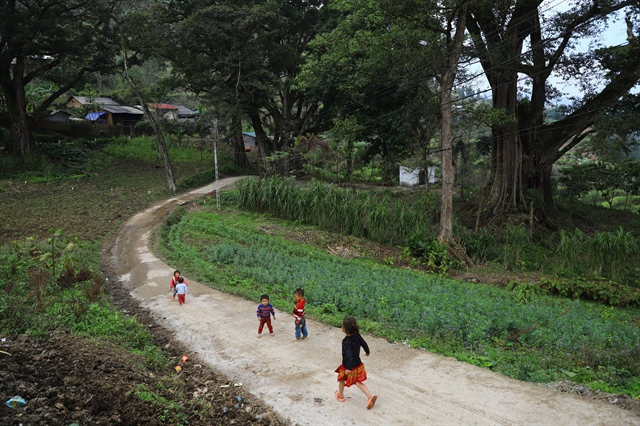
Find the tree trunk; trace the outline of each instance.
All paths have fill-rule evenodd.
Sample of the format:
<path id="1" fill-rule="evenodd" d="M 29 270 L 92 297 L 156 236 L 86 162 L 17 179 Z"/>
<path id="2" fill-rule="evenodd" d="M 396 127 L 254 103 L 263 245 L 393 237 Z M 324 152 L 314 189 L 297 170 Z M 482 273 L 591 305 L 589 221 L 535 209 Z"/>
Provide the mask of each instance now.
<path id="1" fill-rule="evenodd" d="M 243 167 L 249 167 L 249 161 L 246 154 L 243 137 L 242 130 L 242 122 L 239 117 L 235 117 L 232 119 L 232 123 L 234 146 L 234 161 L 238 166 Z"/>
<path id="2" fill-rule="evenodd" d="M 124 70 L 124 76 L 138 98 L 146 118 L 147 118 L 156 136 L 158 144 L 158 149 L 161 153 L 164 160 L 165 169 L 170 189 L 175 192 L 177 189 L 166 145 L 162 131 L 158 126 L 141 93 L 129 75 L 127 63 L 127 51 L 125 42 L 123 36 L 122 43 Z"/>
<path id="3" fill-rule="evenodd" d="M 257 145 L 264 169 L 265 176 L 269 176 L 273 174 L 273 170 L 270 168 L 266 158 L 273 153 L 273 148 L 262 125 L 261 119 L 258 111 L 251 109 L 248 114 L 255 132 L 256 134 L 256 145 Z"/>
<path id="4" fill-rule="evenodd" d="M 448 41 L 447 54 L 448 59 L 445 64 L 441 80 L 441 96 L 440 100 L 442 153 L 442 190 L 439 241 L 447 244 L 454 243 L 452 224 L 453 218 L 453 208 L 452 204 L 454 179 L 453 170 L 453 159 L 451 130 L 452 116 L 452 92 L 458 67 L 458 62 L 464 37 L 467 4 L 466 2 L 458 9 L 455 32 Z"/>
<path id="5" fill-rule="evenodd" d="M 517 73 L 495 73 L 501 76 L 492 81 L 493 108 L 504 113 L 504 122 L 493 124 L 492 129 L 492 153 L 491 174 L 489 194 L 489 200 L 493 208 L 494 213 L 508 209 L 513 210 L 517 209 L 517 203 L 523 193 L 520 191 L 522 182 L 521 170 L 522 146 L 518 131 L 518 127 L 515 116 L 517 88 Z"/>
<path id="6" fill-rule="evenodd" d="M 452 85 L 454 76 L 449 76 L 452 72 L 446 71 L 443 80 L 443 85 L 441 103 L 442 161 L 442 188 L 441 201 L 440 230 L 438 238 L 439 242 L 449 242 L 454 240 L 452 227 L 453 209 L 452 205 L 453 189 L 453 161 L 451 137 L 451 90 L 446 85 Z M 451 81 L 448 84 L 447 80 Z"/>
<path id="7" fill-rule="evenodd" d="M 11 130 L 12 138 L 11 151 L 15 154 L 23 156 L 29 152 L 31 148 L 32 136 L 32 123 L 27 112 L 27 105 L 22 76 L 21 61 L 17 61 L 14 70 L 14 75 L 13 80 L 2 80 L 1 84 L 11 121 Z"/>
<path id="8" fill-rule="evenodd" d="M 465 1 L 457 11 L 455 34 L 449 42 L 447 53 L 448 59 L 443 72 L 441 82 L 441 97 L 440 102 L 442 149 L 442 195 L 440 225 L 440 232 L 437 241 L 444 244 L 449 254 L 472 267 L 473 263 L 466 253 L 465 249 L 455 240 L 453 233 L 453 207 L 452 203 L 454 178 L 453 167 L 452 137 L 451 133 L 452 111 L 451 103 L 453 86 L 457 72 L 459 58 L 464 37 L 467 4 Z"/>

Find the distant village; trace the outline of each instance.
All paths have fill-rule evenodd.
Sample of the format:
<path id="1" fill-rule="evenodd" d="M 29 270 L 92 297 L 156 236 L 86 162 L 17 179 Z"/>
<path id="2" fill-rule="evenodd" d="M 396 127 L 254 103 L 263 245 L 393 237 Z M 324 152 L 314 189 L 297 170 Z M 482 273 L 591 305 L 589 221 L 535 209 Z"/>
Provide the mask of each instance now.
<path id="1" fill-rule="evenodd" d="M 113 99 L 105 97 L 71 96 L 65 105 L 67 110 L 54 110 L 40 122 L 39 129 L 44 130 L 58 131 L 69 130 L 74 122 L 90 123 L 98 131 L 102 129 L 109 129 L 111 133 L 117 133 L 128 136 L 135 136 L 135 124 L 145 117 L 141 105 L 129 106 L 121 105 Z M 164 103 L 154 103 L 147 105 L 156 118 L 181 122 L 196 122 L 199 118 L 199 111 L 194 111 L 181 105 L 176 105 Z M 83 117 L 76 117 L 71 112 L 75 109 L 91 110 Z"/>

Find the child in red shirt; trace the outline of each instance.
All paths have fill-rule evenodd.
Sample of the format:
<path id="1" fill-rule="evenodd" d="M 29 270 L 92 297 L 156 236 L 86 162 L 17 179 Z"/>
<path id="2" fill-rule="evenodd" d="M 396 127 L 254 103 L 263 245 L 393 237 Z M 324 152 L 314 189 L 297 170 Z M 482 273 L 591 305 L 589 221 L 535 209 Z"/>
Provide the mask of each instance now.
<path id="1" fill-rule="evenodd" d="M 295 319 L 295 341 L 306 340 L 308 336 L 306 325 L 305 311 L 304 311 L 306 302 L 304 298 L 304 290 L 301 288 L 297 288 L 294 293 L 294 306 L 293 315 Z"/>
<path id="2" fill-rule="evenodd" d="M 172 278 L 170 281 L 170 291 L 172 292 L 172 296 L 171 300 L 173 301 L 176 300 L 177 291 L 176 290 L 176 286 L 181 275 L 180 271 L 176 270 L 175 270 Z"/>

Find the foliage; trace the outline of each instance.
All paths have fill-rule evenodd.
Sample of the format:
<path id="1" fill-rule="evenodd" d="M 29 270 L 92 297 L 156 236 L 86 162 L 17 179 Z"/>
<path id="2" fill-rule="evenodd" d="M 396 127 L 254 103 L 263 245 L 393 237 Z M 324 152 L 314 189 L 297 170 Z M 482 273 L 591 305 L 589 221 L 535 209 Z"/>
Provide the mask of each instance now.
<path id="1" fill-rule="evenodd" d="M 594 381 L 631 387 L 633 379 L 640 375 L 640 355 L 637 343 L 640 331 L 632 322 L 638 311 L 607 307 L 590 303 L 553 298 L 529 285 L 520 286 L 519 295 L 503 289 L 466 283 L 375 263 L 365 259 L 346 259 L 332 256 L 313 246 L 292 242 L 266 232 L 256 224 L 257 216 L 227 210 L 222 215 L 206 211 L 187 215 L 171 229 L 161 245 L 162 252 L 178 265 L 212 286 L 253 299 L 267 291 L 272 297 L 272 304 L 287 311 L 293 289 L 304 286 L 310 314 L 335 325 L 344 314 L 356 315 L 365 331 L 377 333 L 393 340 L 405 340 L 413 346 L 418 346 L 498 371 L 521 380 L 538 381 L 555 381 L 586 366 L 595 372 L 585 379 L 576 374 L 574 379 L 589 384 Z M 624 380 L 617 374 L 604 374 L 612 369 L 629 371 L 630 376 Z"/>
<path id="2" fill-rule="evenodd" d="M 419 234 L 413 234 L 406 239 L 405 243 L 411 255 L 417 258 L 421 258 L 425 260 L 428 267 L 432 270 L 441 273 L 446 274 L 450 269 L 454 269 L 460 266 L 460 262 L 449 254 L 444 243 L 439 243 L 435 238 L 425 238 Z"/>
<path id="3" fill-rule="evenodd" d="M 52 103 L 72 87 L 86 72 L 111 69 L 114 65 L 117 43 L 113 43 L 113 28 L 110 13 L 110 5 L 102 2 L 86 2 L 75 0 L 57 0 L 44 3 L 37 1 L 28 0 L 19 2 L 4 2 L 0 4 L 0 14 L 3 18 L 3 23 L 0 27 L 0 45 L 4 46 L 0 65 L 0 83 L 11 121 L 14 140 L 13 150 L 16 154 L 25 155 L 31 148 L 31 134 L 33 124 L 38 121 Z M 19 95 L 26 92 L 26 96 Z"/>
<path id="4" fill-rule="evenodd" d="M 618 191 L 622 191 L 628 195 L 640 195 L 640 161 L 626 160 L 615 164 L 602 162 L 592 162 L 577 164 L 561 169 L 562 174 L 558 180 L 563 187 L 564 192 L 568 197 L 577 198 L 582 197 L 591 191 L 597 191 L 604 197 L 609 207 L 613 207 L 613 199 Z"/>
<path id="5" fill-rule="evenodd" d="M 580 298 L 588 300 L 595 300 L 606 304 L 610 306 L 640 306 L 640 289 L 619 284 L 612 281 L 602 279 L 588 280 L 584 278 L 542 278 L 539 287 L 550 294 L 555 294 L 576 299 Z"/>
<path id="6" fill-rule="evenodd" d="M 130 350 L 146 355 L 150 366 L 158 367 L 157 362 L 163 362 L 163 355 L 159 357 L 148 329 L 134 318 L 121 315 L 104 296 L 105 282 L 97 272 L 99 251 L 96 246 L 74 239 L 64 237 L 62 231 L 54 229 L 52 238 L 47 241 L 40 241 L 30 238 L 0 247 L 0 333 L 13 335 L 25 333 L 36 336 L 44 334 L 53 329 L 68 331 L 83 336 L 109 340 Z M 56 269 L 56 263 L 63 266 Z"/>
<path id="7" fill-rule="evenodd" d="M 117 142 L 107 145 L 103 151 L 110 156 L 133 160 L 140 160 L 150 162 L 154 162 L 158 160 L 157 142 L 155 137 L 139 137 L 130 139 L 121 139 Z M 172 162 L 183 162 L 188 161 L 195 162 L 199 162 L 201 157 L 201 152 L 193 146 L 189 146 L 169 145 L 168 150 Z M 213 163 L 214 155 L 210 150 L 206 150 L 203 154 L 203 160 L 209 163 Z"/>
<path id="8" fill-rule="evenodd" d="M 401 245 L 410 234 L 428 235 L 431 223 L 429 217 L 437 207 L 435 201 L 427 195 L 419 195 L 411 205 L 387 192 L 380 194 L 368 191 L 354 190 L 346 190 L 314 180 L 306 187 L 297 188 L 294 178 L 277 178 L 262 179 L 245 179 L 237 184 L 239 205 L 247 210 L 266 212 L 285 219 L 298 221 L 318 226 L 323 229 L 358 236 L 364 236 L 375 241 Z"/>

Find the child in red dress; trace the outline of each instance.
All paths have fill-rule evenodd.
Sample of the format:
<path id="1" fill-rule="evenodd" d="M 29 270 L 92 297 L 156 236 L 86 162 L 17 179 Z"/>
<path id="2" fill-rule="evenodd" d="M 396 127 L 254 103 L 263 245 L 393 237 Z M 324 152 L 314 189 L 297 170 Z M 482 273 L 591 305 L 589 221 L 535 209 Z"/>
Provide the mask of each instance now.
<path id="1" fill-rule="evenodd" d="M 172 301 L 176 300 L 177 291 L 176 290 L 176 286 L 181 275 L 180 271 L 176 270 L 175 270 L 172 278 L 170 282 L 170 290 L 172 294 L 172 298 L 171 299 Z"/>
<path id="2" fill-rule="evenodd" d="M 367 409 L 373 408 L 377 399 L 377 394 L 371 394 L 367 386 L 363 383 L 367 378 L 366 371 L 360 357 L 360 348 L 363 348 L 367 357 L 370 353 L 369 348 L 366 342 L 359 333 L 359 329 L 356 322 L 355 317 L 347 316 L 343 319 L 342 329 L 346 336 L 342 342 L 342 363 L 335 371 L 338 375 L 339 389 L 335 392 L 335 396 L 340 402 L 344 402 L 344 386 L 349 387 L 354 384 L 365 394 L 368 400 Z"/>

